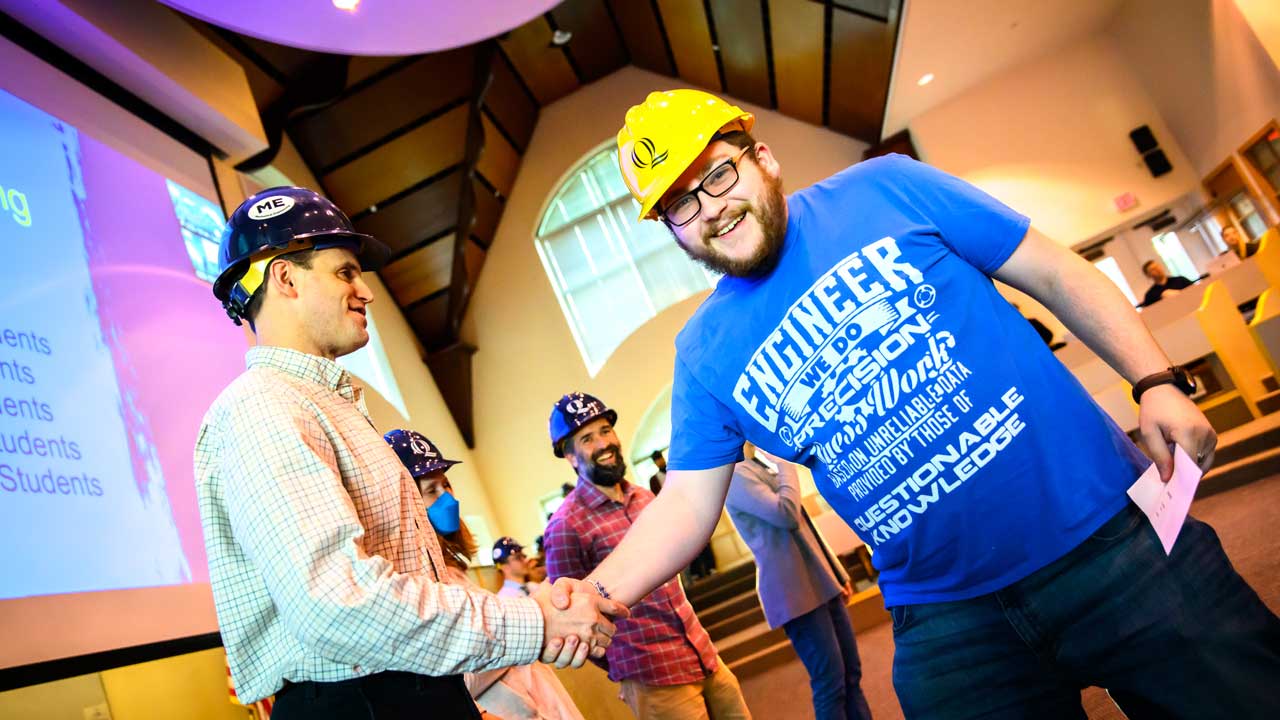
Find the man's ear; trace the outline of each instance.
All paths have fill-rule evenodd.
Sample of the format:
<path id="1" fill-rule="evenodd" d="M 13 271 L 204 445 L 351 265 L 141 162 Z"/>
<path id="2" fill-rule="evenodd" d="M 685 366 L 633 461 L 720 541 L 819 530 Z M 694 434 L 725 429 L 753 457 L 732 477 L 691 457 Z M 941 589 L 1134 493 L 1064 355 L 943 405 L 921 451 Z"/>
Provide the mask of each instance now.
<path id="1" fill-rule="evenodd" d="M 293 284 L 298 274 L 298 268 L 292 263 L 284 260 L 270 262 L 267 273 L 269 282 L 275 288 L 278 293 L 291 298 L 297 297 L 297 290 Z"/>
<path id="2" fill-rule="evenodd" d="M 780 166 L 768 145 L 763 142 L 757 142 L 753 150 L 753 155 L 758 166 L 767 174 L 771 177 L 777 179 L 780 175 Z"/>
<path id="3" fill-rule="evenodd" d="M 564 447 L 565 458 L 577 473 L 579 467 L 579 460 L 570 447 Z"/>

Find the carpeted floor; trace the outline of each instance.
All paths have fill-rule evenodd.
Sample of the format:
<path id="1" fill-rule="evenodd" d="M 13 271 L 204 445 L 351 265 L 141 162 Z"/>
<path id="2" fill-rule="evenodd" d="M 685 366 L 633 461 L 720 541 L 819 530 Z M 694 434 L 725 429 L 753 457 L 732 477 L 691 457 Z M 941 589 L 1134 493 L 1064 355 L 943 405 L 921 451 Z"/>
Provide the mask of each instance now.
<path id="1" fill-rule="evenodd" d="M 1280 474 L 1198 500 L 1193 505 L 1192 514 L 1215 527 L 1236 568 L 1274 612 L 1280 613 L 1280 531 L 1280 478 Z M 795 661 L 749 679 L 743 683 L 744 694 L 756 720 L 812 720 L 813 714 L 807 674 L 799 662 Z M 876 720 L 895 720 L 903 717 L 892 687 L 891 670 L 893 647 L 891 628 L 887 622 L 859 634 L 858 641 L 864 673 L 862 686 Z M 1091 720 L 1123 720 L 1123 716 L 1102 690 L 1091 688 L 1082 693 L 1082 702 Z"/>

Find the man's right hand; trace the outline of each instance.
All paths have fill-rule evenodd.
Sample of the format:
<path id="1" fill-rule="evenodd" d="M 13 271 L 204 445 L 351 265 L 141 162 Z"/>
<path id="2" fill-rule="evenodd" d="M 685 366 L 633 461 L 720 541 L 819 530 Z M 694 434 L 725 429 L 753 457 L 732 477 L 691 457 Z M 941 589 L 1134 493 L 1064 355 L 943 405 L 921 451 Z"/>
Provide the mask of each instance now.
<path id="1" fill-rule="evenodd" d="M 621 619 L 629 616 L 628 608 L 618 602 L 603 598 L 587 583 L 561 577 L 554 586 L 545 582 L 533 596 L 539 605 L 544 617 L 544 639 L 542 661 L 561 668 L 582 666 L 589 655 L 602 658 L 617 628 L 610 617 Z M 553 593 L 558 594 L 557 602 L 553 600 Z"/>

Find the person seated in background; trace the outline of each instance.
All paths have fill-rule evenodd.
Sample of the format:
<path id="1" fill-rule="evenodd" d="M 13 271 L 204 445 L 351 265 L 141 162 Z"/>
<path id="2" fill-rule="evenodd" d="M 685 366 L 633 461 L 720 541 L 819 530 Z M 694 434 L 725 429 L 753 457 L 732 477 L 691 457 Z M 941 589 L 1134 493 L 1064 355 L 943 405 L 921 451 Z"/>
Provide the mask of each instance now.
<path id="1" fill-rule="evenodd" d="M 1193 284 L 1192 280 L 1179 276 L 1169 276 L 1159 261 L 1155 260 L 1150 260 L 1142 265 L 1142 273 L 1153 281 L 1153 285 L 1146 291 L 1141 307 L 1145 307 L 1153 304 L 1165 297 L 1170 297 Z"/>
<path id="2" fill-rule="evenodd" d="M 661 450 L 654 450 L 651 454 L 651 459 L 657 467 L 657 471 L 649 480 L 649 486 L 652 493 L 656 495 L 660 492 L 666 477 L 666 462 L 664 454 Z"/>
<path id="3" fill-rule="evenodd" d="M 1245 259 L 1255 254 L 1259 248 L 1260 243 L 1256 240 L 1252 241 L 1247 239 L 1243 234 L 1239 232 L 1235 226 L 1229 225 L 1222 230 L 1221 239 L 1241 260 Z"/>
<path id="4" fill-rule="evenodd" d="M 477 545 L 471 532 L 461 518 L 459 505 L 445 471 L 459 462 L 446 459 L 434 444 L 421 434 L 410 430 L 396 429 L 383 436 L 413 477 L 422 496 L 429 522 L 439 539 L 446 567 L 444 574 L 446 582 L 475 590 L 479 589 L 466 572 L 477 551 Z M 535 664 L 462 674 L 469 694 L 483 711 L 483 720 L 585 720 L 552 669 L 545 665 Z M 508 594 L 500 591 L 498 597 L 529 597 L 529 593 Z M 432 708 L 424 708 L 424 716 L 434 716 Z"/>
<path id="5" fill-rule="evenodd" d="M 496 592 L 499 597 L 529 597 L 535 591 L 537 584 L 529 581 L 529 561 L 525 555 L 523 546 L 510 537 L 501 537 L 492 547 L 492 557 L 495 564 L 501 571 L 504 579 L 503 586 Z"/>
<path id="6" fill-rule="evenodd" d="M 696 580 L 708 577 L 716 571 L 716 561 L 714 551 L 709 542 L 681 574 L 682 581 L 686 587 Z M 665 481 L 666 473 L 666 460 L 662 450 L 654 450 L 650 457 L 659 470 L 649 480 L 650 491 L 656 496 L 661 490 Z"/>
<path id="7" fill-rule="evenodd" d="M 734 525 L 750 549 L 756 563 L 757 591 L 769 629 L 782 627 L 809 675 L 816 720 L 870 720 L 872 714 L 860 685 L 861 665 L 854 633 L 846 605 L 853 591 L 849 575 L 823 541 L 801 503 L 801 493 L 795 466 L 759 450 L 749 442 L 744 444 L 744 460 L 735 465 L 725 504 Z M 777 470 L 757 458 L 762 454 Z"/>
<path id="8" fill-rule="evenodd" d="M 1019 311 L 1050 349 L 1055 351 L 1066 345 L 1065 341 L 1057 342 L 1053 342 L 1053 331 L 1045 324 L 1041 321 L 1022 312 L 1020 306 L 1016 303 L 1012 306 Z"/>
<path id="9" fill-rule="evenodd" d="M 547 576 L 546 569 L 544 542 L 544 536 L 540 535 L 535 538 L 535 543 L 537 554 L 532 558 L 527 561 L 529 581 L 536 584 L 545 581 Z"/>

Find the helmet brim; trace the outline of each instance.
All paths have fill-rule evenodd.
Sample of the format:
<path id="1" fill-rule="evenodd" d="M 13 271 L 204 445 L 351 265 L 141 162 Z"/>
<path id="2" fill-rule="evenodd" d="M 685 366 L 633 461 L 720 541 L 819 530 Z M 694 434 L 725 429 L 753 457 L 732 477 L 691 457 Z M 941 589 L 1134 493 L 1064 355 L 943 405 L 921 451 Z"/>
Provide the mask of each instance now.
<path id="1" fill-rule="evenodd" d="M 352 250 L 363 271 L 374 272 L 384 267 L 390 258 L 391 252 L 389 247 L 372 236 L 366 234 L 343 232 L 326 232 L 292 236 L 292 243 L 314 240 L 307 249 L 326 249 L 334 247 L 345 247 Z M 225 269 L 213 282 L 213 293 L 219 300 L 226 301 L 230 299 L 233 288 L 243 277 L 253 258 L 246 258 Z"/>
<path id="2" fill-rule="evenodd" d="M 602 412 L 591 416 L 580 424 L 576 429 L 569 433 L 554 440 L 552 444 L 554 453 L 557 458 L 565 458 L 562 447 L 565 440 L 573 436 L 579 430 L 586 425 L 602 417 L 607 418 L 611 425 L 616 424 L 617 420 L 617 412 L 611 409 L 607 409 Z"/>

